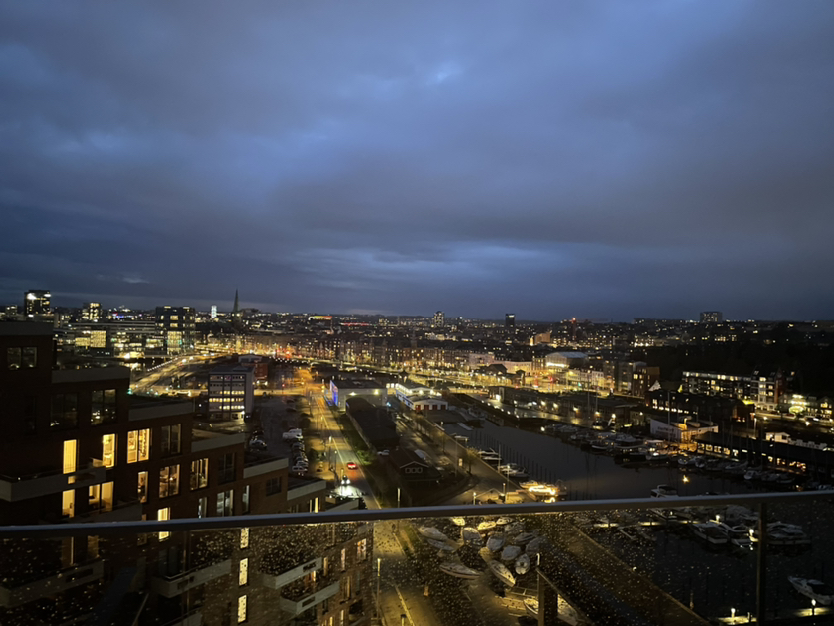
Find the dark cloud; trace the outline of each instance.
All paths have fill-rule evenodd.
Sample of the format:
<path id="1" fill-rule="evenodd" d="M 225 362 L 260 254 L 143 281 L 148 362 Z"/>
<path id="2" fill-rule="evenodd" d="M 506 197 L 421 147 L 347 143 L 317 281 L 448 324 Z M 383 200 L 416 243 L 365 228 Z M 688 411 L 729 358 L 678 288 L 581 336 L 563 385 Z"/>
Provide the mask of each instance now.
<path id="1" fill-rule="evenodd" d="M 834 83 L 834 5 L 827 2 L 657 3 L 642 3 L 300 3 L 173 3 L 7 3 L 0 10 L 0 297 L 12 303 L 28 288 L 47 287 L 66 305 L 94 296 L 114 305 L 150 306 L 160 303 L 221 304 L 239 287 L 244 303 L 285 310 L 348 311 L 497 316 L 510 309 L 527 318 L 689 316 L 708 308 L 739 317 L 829 317 L 834 297 L 819 280 L 834 263 L 829 234 L 834 226 Z"/>

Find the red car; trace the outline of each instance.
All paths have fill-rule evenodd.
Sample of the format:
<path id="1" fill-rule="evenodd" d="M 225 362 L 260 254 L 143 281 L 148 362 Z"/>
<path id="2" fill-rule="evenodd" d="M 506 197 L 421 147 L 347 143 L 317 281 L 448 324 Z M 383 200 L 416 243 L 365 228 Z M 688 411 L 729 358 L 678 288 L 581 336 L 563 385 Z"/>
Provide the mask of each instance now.
<path id="1" fill-rule="evenodd" d="M 357 469 L 357 465 L 356 463 L 351 461 L 346 464 L 347 469 L 352 470 L 353 470 Z"/>

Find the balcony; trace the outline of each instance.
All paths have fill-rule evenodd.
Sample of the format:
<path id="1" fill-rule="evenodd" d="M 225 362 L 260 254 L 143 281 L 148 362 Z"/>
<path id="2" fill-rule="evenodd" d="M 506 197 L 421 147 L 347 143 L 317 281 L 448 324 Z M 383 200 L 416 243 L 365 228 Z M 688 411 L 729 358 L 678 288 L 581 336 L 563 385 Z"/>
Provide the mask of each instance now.
<path id="1" fill-rule="evenodd" d="M 74 518 L 67 518 L 75 523 L 108 523 L 131 522 L 137 522 L 142 519 L 143 505 L 137 500 L 133 500 L 128 502 L 119 502 L 109 510 L 101 509 L 90 510 L 84 513 L 80 513 Z"/>
<path id="2" fill-rule="evenodd" d="M 386 623 L 422 624 L 421 615 L 436 614 L 440 625 L 461 626 L 474 623 L 515 624 L 520 616 L 538 614 L 542 623 L 666 625 L 697 626 L 750 623 L 809 624 L 832 622 L 834 598 L 812 580 L 834 584 L 834 534 L 830 532 L 834 492 L 677 497 L 351 511 L 144 522 L 0 528 L 0 623 L 25 623 L 21 616 L 44 607 L 34 600 L 49 596 L 53 612 L 42 623 L 66 623 L 72 617 L 61 612 L 71 605 L 92 613 L 101 597 L 119 593 L 118 573 L 133 569 L 147 574 L 149 597 L 141 622 L 153 622 L 156 606 L 199 608 L 203 615 L 219 615 L 245 607 L 247 624 L 277 626 L 299 619 L 319 622 L 343 610 L 348 624 L 382 614 Z M 74 537 L 76 546 L 87 547 L 91 534 L 101 561 L 58 573 L 67 538 Z M 199 553 L 202 566 L 171 576 L 156 575 L 181 548 L 190 560 Z M 170 533 L 163 543 L 151 539 L 160 530 Z M 238 578 L 245 558 L 249 581 Z M 244 526 L 248 543 L 240 544 Z"/>
<path id="3" fill-rule="evenodd" d="M 8 502 L 14 502 L 41 497 L 46 495 L 61 493 L 65 490 L 99 484 L 106 480 L 106 469 L 99 460 L 92 460 L 84 468 L 72 473 L 64 473 L 60 470 L 55 470 L 23 476 L 0 476 L 0 500 Z"/>
<path id="4" fill-rule="evenodd" d="M 320 571 L 322 566 L 322 559 L 319 557 L 279 574 L 274 574 L 267 572 L 261 572 L 259 575 L 260 584 L 265 587 L 273 589 L 280 589 L 294 582 L 303 578 L 314 571 Z"/>
<path id="5" fill-rule="evenodd" d="M 93 562 L 46 574 L 39 578 L 15 585 L 8 577 L 0 578 L 0 607 L 14 608 L 47 597 L 59 597 L 63 594 L 77 587 L 91 583 L 104 577 L 105 567 L 102 559 Z"/>
<path id="6" fill-rule="evenodd" d="M 298 616 L 339 593 L 341 583 L 337 580 L 328 585 L 314 590 L 311 589 L 304 593 L 292 594 L 290 598 L 282 596 L 280 600 L 280 606 L 283 611 L 289 615 L 294 617 Z"/>
<path id="7" fill-rule="evenodd" d="M 231 573 L 231 560 L 227 559 L 215 563 L 211 563 L 188 571 L 168 576 L 154 576 L 152 583 L 152 587 L 155 592 L 167 598 L 172 598 L 206 583 Z"/>

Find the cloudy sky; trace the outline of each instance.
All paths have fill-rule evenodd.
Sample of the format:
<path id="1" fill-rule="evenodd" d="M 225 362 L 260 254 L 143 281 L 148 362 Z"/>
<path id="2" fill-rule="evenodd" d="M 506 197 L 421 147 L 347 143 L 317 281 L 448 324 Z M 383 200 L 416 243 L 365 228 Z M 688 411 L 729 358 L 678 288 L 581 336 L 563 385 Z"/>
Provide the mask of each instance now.
<path id="1" fill-rule="evenodd" d="M 24 289 L 51 288 L 56 304 L 74 307 L 91 298 L 112 306 L 192 305 L 230 310 L 236 287 L 244 306 L 298 312 L 369 312 L 497 317 L 510 310 L 523 319 L 685 317 L 713 308 L 735 318 L 834 318 L 834 4 L 830 0 L 698 2 L 444 1 L 52 2 L 29 1 L 0 4 L 0 303 L 20 303 Z"/>

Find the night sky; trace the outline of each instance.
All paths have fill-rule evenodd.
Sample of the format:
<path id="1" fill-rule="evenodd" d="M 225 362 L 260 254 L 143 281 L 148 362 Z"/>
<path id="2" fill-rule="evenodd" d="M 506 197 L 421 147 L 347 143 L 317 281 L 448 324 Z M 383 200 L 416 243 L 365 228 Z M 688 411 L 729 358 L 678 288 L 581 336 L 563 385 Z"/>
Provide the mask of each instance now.
<path id="1" fill-rule="evenodd" d="M 21 304 L 24 289 L 51 288 L 55 305 L 78 306 L 85 300 L 136 307 L 171 304 L 230 310 L 236 287 L 243 306 L 290 312 L 368 313 L 495 317 L 514 311 L 520 319 L 693 317 L 703 310 L 721 310 L 731 318 L 834 318 L 834 1 L 574 2 L 451 1 L 51 2 L 0 3 L 0 304 Z"/>

